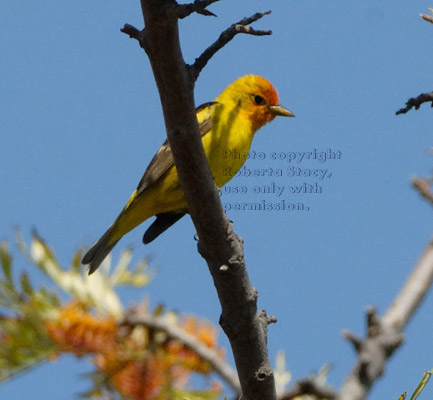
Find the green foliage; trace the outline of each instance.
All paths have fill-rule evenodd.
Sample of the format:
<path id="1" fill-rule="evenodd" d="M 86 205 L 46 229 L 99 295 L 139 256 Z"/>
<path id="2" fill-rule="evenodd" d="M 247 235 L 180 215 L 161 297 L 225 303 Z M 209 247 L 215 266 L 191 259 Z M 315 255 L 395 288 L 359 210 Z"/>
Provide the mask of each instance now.
<path id="1" fill-rule="evenodd" d="M 184 400 L 199 400 L 214 399 L 219 397 L 219 393 L 221 393 L 217 390 L 199 391 L 189 391 L 175 390 L 173 394 L 175 397 L 175 399 Z"/>
<path id="2" fill-rule="evenodd" d="M 123 308 L 119 298 L 115 291 L 115 287 L 120 285 L 138 287 L 143 287 L 149 283 L 153 274 L 147 270 L 147 260 L 140 260 L 134 269 L 130 269 L 130 264 L 132 253 L 129 249 L 123 251 L 117 264 L 110 274 L 111 264 L 111 256 L 108 256 L 99 269 L 90 278 L 81 264 L 82 252 L 81 248 L 74 255 L 70 266 L 66 271 L 61 268 L 52 249 L 35 233 L 29 250 L 22 238 L 18 235 L 18 245 L 21 251 L 32 264 L 36 266 L 60 288 L 74 299 L 95 309 L 99 314 L 112 315 L 119 318 L 123 315 Z"/>
<path id="3" fill-rule="evenodd" d="M 7 242 L 0 243 L 0 382 L 5 381 L 41 362 L 51 360 L 66 352 L 74 354 L 78 357 L 91 356 L 96 369 L 85 376 L 92 381 L 91 389 L 81 396 L 85 398 L 101 398 L 117 400 L 136 399 L 159 400 L 168 398 L 183 400 L 211 399 L 219 396 L 220 391 L 217 386 L 199 392 L 183 389 L 191 373 L 208 374 L 212 371 L 207 362 L 180 342 L 168 337 L 164 329 L 155 329 L 139 322 L 135 325 L 128 322 L 128 316 L 146 314 L 161 318 L 188 331 L 188 326 L 199 329 L 188 332 L 199 341 L 198 333 L 212 339 L 215 333 L 212 326 L 208 326 L 191 317 L 189 325 L 184 320 L 184 326 L 174 313 L 169 312 L 158 306 L 151 312 L 144 303 L 125 311 L 114 289 L 120 285 L 142 287 L 150 282 L 153 274 L 148 271 L 146 259 L 141 261 L 134 268 L 130 269 L 131 250 L 125 250 L 111 273 L 111 256 L 107 258 L 90 278 L 81 264 L 82 251 L 78 250 L 73 256 L 69 268 L 62 269 L 52 248 L 34 232 L 30 245 L 26 244 L 21 235 L 17 235 L 18 249 L 27 260 L 31 268 L 36 269 L 51 281 L 56 291 L 41 287 L 35 288 L 29 277 L 29 269 L 18 274 L 13 267 L 13 258 Z M 68 297 L 60 296 L 59 289 Z M 209 346 L 217 347 L 215 341 Z"/>
<path id="4" fill-rule="evenodd" d="M 52 310 L 56 309 L 60 303 L 57 295 L 44 289 L 36 292 L 32 287 L 27 274 L 23 272 L 18 279 L 19 284 L 15 283 L 12 276 L 12 259 L 7 242 L 2 242 L 0 246 L 0 258 L 2 275 L 0 275 L 0 309 L 2 313 L 0 317 L 0 381 L 4 381 L 46 359 L 55 355 L 56 348 L 49 337 L 44 326 L 44 321 Z"/>
<path id="5" fill-rule="evenodd" d="M 57 292 L 42 287 L 34 289 L 27 272 L 22 272 L 14 282 L 13 275 L 13 258 L 10 252 L 8 243 L 4 241 L 0 245 L 0 382 L 7 380 L 39 363 L 56 357 L 59 350 L 47 332 L 46 322 L 56 317 L 62 304 Z M 104 266 L 89 279 L 81 265 L 82 250 L 77 251 L 74 255 L 69 270 L 62 270 L 53 251 L 35 232 L 29 249 L 20 234 L 17 235 L 18 248 L 32 266 L 36 266 L 41 272 L 52 280 L 55 285 L 69 295 L 71 300 L 75 300 L 94 309 L 100 314 L 110 315 L 120 318 L 123 314 L 123 308 L 114 288 L 118 285 L 145 286 L 150 280 L 152 275 L 147 272 L 147 264 L 145 260 L 140 261 L 132 271 L 128 269 L 132 253 L 129 249 L 123 252 L 112 274 L 108 275 L 110 260 L 104 261 Z"/>
<path id="6" fill-rule="evenodd" d="M 425 371 L 422 379 L 413 393 L 410 398 L 410 400 L 416 400 L 422 391 L 424 389 L 430 378 L 433 373 L 433 369 L 429 371 Z M 404 392 L 403 394 L 399 396 L 398 400 L 405 400 L 406 396 L 407 396 L 407 392 Z"/>

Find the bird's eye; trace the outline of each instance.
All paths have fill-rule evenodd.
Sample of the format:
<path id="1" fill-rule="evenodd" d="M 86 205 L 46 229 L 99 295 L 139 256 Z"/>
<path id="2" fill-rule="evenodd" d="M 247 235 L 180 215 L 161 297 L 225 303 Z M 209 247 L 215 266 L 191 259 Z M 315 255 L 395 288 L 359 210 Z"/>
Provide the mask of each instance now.
<path id="1" fill-rule="evenodd" d="M 263 105 L 265 104 L 265 100 L 262 96 L 258 95 L 255 95 L 254 97 L 254 101 L 256 105 Z"/>

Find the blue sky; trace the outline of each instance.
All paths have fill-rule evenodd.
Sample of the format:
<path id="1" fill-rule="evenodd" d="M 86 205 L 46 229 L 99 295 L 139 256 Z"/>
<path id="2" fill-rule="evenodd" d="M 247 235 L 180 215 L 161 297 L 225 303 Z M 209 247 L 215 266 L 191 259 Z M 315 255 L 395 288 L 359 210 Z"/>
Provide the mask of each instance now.
<path id="1" fill-rule="evenodd" d="M 225 0 L 210 7 L 218 19 L 195 15 L 179 23 L 185 59 L 190 63 L 230 24 L 257 11 L 270 9 L 274 12 L 254 25 L 258 29 L 273 29 L 272 37 L 238 36 L 212 59 L 196 83 L 196 105 L 211 100 L 236 78 L 251 72 L 266 76 L 278 90 L 281 103 L 297 114 L 295 119 L 277 119 L 257 133 L 252 149 L 265 155 L 264 160 L 248 160 L 246 167 L 307 170 L 326 169 L 331 177 L 237 177 L 228 184 L 248 187 L 247 195 L 223 194 L 224 203 L 284 200 L 309 206 L 309 211 L 228 211 L 236 231 L 245 241 L 245 253 L 251 280 L 260 292 L 259 307 L 278 317 L 279 322 L 269 328 L 269 349 L 273 364 L 278 350 L 286 351 L 287 363 L 295 379 L 318 370 L 324 364 L 333 363 L 329 383 L 339 386 L 356 360 L 352 350 L 339 333 L 345 328 L 364 334 L 364 309 L 371 303 L 384 313 L 432 235 L 431 209 L 410 186 L 411 175 L 431 175 L 433 159 L 426 150 L 432 145 L 433 110 L 427 105 L 405 115 L 394 116 L 408 98 L 431 90 L 433 26 L 417 17 L 433 5 L 427 1 L 389 3 L 382 0 L 309 2 L 279 0 L 264 3 L 257 0 L 232 2 Z M 118 31 L 126 22 L 142 28 L 140 3 L 111 0 L 65 2 L 48 0 L 43 3 L 0 2 L 0 44 L 2 51 L 0 90 L 1 153 L 0 162 L 0 239 L 12 240 L 17 226 L 28 239 L 33 226 L 54 248 L 65 266 L 78 246 L 88 246 L 101 235 L 120 211 L 165 135 L 160 105 L 149 63 L 137 43 Z M 114 251 L 114 258 L 128 245 L 134 246 L 134 261 L 149 255 L 159 274 L 145 292 L 122 291 L 126 303 L 149 297 L 152 305 L 163 303 L 168 308 L 199 315 L 217 324 L 220 308 L 206 265 L 197 253 L 191 221 L 187 217 L 145 248 L 140 241 L 148 222 L 125 237 Z M 401 392 L 414 389 L 424 370 L 433 368 L 432 327 L 432 298 L 430 294 L 408 327 L 405 345 L 394 356 L 371 398 L 397 398 Z M 89 361 L 66 357 L 56 363 L 43 366 L 0 387 L 0 398 L 39 399 L 53 398 L 72 399 L 89 385 L 79 374 L 92 368 Z M 271 159 L 271 154 L 315 151 L 341 151 L 341 159 L 328 161 L 304 160 L 299 163 Z M 323 193 L 289 194 L 289 186 L 319 184 Z M 275 184 L 286 188 L 279 198 L 272 193 L 253 194 L 253 187 Z M 433 387 L 426 388 L 425 399 L 433 393 Z M 228 345 L 222 334 L 221 345 Z"/>

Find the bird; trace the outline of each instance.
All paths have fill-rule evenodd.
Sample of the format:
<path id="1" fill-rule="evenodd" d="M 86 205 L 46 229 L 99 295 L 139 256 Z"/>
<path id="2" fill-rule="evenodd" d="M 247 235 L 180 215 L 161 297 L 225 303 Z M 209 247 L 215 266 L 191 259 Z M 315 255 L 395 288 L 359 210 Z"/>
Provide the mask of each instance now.
<path id="1" fill-rule="evenodd" d="M 293 113 L 279 103 L 278 92 L 268 80 L 258 75 L 250 74 L 237 79 L 225 89 L 221 93 L 214 101 L 203 104 L 196 109 L 196 115 L 200 130 L 202 143 L 216 186 L 221 189 L 234 175 L 226 171 L 238 171 L 246 161 L 246 157 L 227 157 L 228 152 L 235 151 L 241 154 L 248 154 L 255 133 L 263 126 L 277 116 L 294 117 Z M 87 251 L 82 260 L 82 264 L 89 264 L 89 275 L 95 271 L 123 236 L 149 218 L 156 216 L 155 220 L 146 231 L 143 237 L 144 244 L 148 244 L 185 215 L 188 211 L 187 203 L 179 179 L 170 146 L 167 139 L 157 152 L 146 169 L 142 178 L 123 209 L 113 223 L 97 242 Z"/>

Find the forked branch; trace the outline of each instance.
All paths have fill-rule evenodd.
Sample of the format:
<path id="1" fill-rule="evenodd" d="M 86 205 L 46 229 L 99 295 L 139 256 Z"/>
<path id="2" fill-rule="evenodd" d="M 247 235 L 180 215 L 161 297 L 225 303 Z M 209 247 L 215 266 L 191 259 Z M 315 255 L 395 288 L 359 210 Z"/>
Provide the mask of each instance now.
<path id="1" fill-rule="evenodd" d="M 245 263 L 242 240 L 233 231 L 230 222 L 225 214 L 205 156 L 196 117 L 193 91 L 195 82 L 200 72 L 212 56 L 238 33 L 261 34 L 269 34 L 269 31 L 256 31 L 247 26 L 269 12 L 256 14 L 235 24 L 226 38 L 221 39 L 213 49 L 206 51 L 192 67 L 185 63 L 180 47 L 178 28 L 178 18 L 182 18 L 193 12 L 209 15 L 205 10 L 205 6 L 214 2 L 204 0 L 185 6 L 178 6 L 174 0 L 141 0 L 141 4 L 145 27 L 142 32 L 128 24 L 121 30 L 138 41 L 149 57 L 162 105 L 167 134 L 182 187 L 187 201 L 189 213 L 194 223 L 199 239 L 198 245 L 200 254 L 205 258 L 215 284 L 222 309 L 220 323 L 228 337 L 232 348 L 241 387 L 243 400 L 275 400 L 276 396 L 273 372 L 269 362 L 266 343 L 267 324 L 274 321 L 257 310 L 257 292 L 251 285 Z"/>
<path id="2" fill-rule="evenodd" d="M 195 0 L 194 3 L 186 4 L 175 4 L 175 13 L 178 19 L 182 19 L 188 16 L 193 13 L 197 13 L 206 16 L 212 16 L 217 17 L 214 13 L 206 9 L 210 5 L 220 0 Z"/>
<path id="3" fill-rule="evenodd" d="M 367 336 L 362 339 L 349 332 L 343 332 L 343 336 L 350 341 L 358 355 L 356 364 L 341 388 L 338 398 L 342 400 L 364 400 L 377 379 L 383 374 L 388 360 L 394 352 L 403 342 L 403 331 L 431 288 L 433 281 L 433 240 L 427 246 L 420 259 L 391 305 L 381 319 L 374 308 L 368 308 L 367 313 Z"/>
<path id="4" fill-rule="evenodd" d="M 191 68 L 195 81 L 202 70 L 215 53 L 223 47 L 237 35 L 241 33 L 259 36 L 271 35 L 273 31 L 267 30 L 255 30 L 249 25 L 252 23 L 271 13 L 269 9 L 268 11 L 257 13 L 249 17 L 243 19 L 238 22 L 233 24 L 228 28 L 222 32 L 218 39 L 203 52 L 195 61 L 192 65 Z"/>

